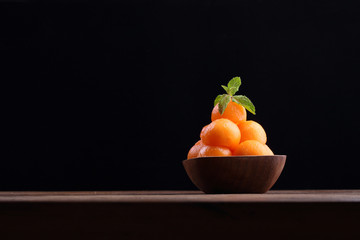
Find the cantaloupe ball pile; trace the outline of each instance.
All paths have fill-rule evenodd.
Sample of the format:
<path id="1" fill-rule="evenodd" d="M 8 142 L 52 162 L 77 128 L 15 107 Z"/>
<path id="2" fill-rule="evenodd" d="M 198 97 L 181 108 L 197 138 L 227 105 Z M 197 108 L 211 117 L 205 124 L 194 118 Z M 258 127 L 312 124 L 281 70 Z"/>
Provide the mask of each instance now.
<path id="1" fill-rule="evenodd" d="M 211 114 L 211 123 L 203 127 L 200 136 L 200 140 L 195 143 L 188 152 L 187 159 L 200 157 L 219 156 L 233 156 L 256 155 L 274 155 L 271 149 L 266 145 L 267 141 L 267 136 L 263 127 L 258 123 L 251 120 L 247 120 L 247 113 L 245 108 L 241 105 L 232 101 L 230 101 L 222 114 L 219 111 L 219 104 L 216 104 Z"/>

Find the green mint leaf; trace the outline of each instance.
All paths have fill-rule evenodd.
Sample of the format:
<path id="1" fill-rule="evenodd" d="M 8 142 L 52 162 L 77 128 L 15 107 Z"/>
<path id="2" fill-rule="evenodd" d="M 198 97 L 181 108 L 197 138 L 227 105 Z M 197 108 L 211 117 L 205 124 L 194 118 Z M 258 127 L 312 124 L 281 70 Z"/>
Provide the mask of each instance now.
<path id="1" fill-rule="evenodd" d="M 231 96 L 226 94 L 225 96 L 225 93 L 221 99 L 220 99 L 218 107 L 219 109 L 220 114 L 222 115 L 224 112 L 227 106 L 231 99 Z"/>
<path id="2" fill-rule="evenodd" d="M 251 101 L 250 100 L 250 99 L 243 95 L 234 95 L 236 96 L 232 96 L 232 101 L 236 103 L 241 105 L 250 112 L 255 115 L 255 107 Z"/>
<path id="3" fill-rule="evenodd" d="M 224 90 L 228 93 L 228 87 L 223 85 L 221 85 Z"/>
<path id="4" fill-rule="evenodd" d="M 229 89 L 229 93 L 228 91 L 229 95 L 233 96 L 238 90 L 238 88 L 232 87 L 230 88 Z"/>
<path id="5" fill-rule="evenodd" d="M 232 78 L 228 83 L 228 87 L 227 85 L 228 90 L 228 94 L 232 96 L 238 91 L 241 84 L 241 80 L 240 77 L 236 77 Z"/>
<path id="6" fill-rule="evenodd" d="M 222 95 L 218 95 L 215 99 L 214 104 L 215 107 L 217 105 L 223 96 L 225 94 L 220 94 Z"/>

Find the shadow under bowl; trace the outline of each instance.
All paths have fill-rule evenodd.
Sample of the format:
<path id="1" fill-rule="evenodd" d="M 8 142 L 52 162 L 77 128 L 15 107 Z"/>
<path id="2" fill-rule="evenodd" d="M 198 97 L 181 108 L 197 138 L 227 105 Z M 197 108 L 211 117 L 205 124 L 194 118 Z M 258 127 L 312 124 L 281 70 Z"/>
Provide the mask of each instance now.
<path id="1" fill-rule="evenodd" d="M 206 193 L 265 193 L 274 185 L 281 173 L 284 167 L 286 159 L 286 155 L 267 155 L 265 156 L 238 156 L 216 157 L 203 157 L 184 160 L 182 163 L 191 181 L 202 191 Z"/>

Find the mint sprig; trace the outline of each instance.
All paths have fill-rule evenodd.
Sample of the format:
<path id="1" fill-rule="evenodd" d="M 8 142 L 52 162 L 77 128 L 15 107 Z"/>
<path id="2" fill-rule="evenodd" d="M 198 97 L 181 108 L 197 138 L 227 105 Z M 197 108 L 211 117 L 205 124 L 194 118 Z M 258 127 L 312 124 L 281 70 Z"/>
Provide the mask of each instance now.
<path id="1" fill-rule="evenodd" d="M 219 112 L 222 114 L 225 110 L 227 106 L 231 99 L 231 96 L 226 94 L 223 95 L 225 96 L 222 96 L 219 102 Z"/>
<path id="2" fill-rule="evenodd" d="M 222 85 L 222 87 L 226 92 L 228 94 L 223 94 L 219 95 L 215 98 L 214 105 L 215 106 L 218 104 L 219 111 L 221 115 L 223 114 L 227 106 L 230 101 L 234 102 L 242 106 L 250 112 L 255 115 L 255 107 L 251 101 L 250 99 L 243 95 L 234 95 L 239 89 L 241 85 L 241 81 L 240 77 L 234 77 L 228 82 L 227 86 Z"/>

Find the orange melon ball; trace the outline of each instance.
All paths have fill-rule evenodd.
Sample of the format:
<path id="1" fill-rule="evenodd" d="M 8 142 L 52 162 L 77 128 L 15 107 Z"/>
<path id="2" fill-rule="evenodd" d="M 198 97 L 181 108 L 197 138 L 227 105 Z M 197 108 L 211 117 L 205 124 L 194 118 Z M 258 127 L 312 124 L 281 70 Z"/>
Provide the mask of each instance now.
<path id="1" fill-rule="evenodd" d="M 231 156 L 232 154 L 231 150 L 228 148 L 216 146 L 212 146 L 204 145 L 201 149 L 198 155 L 198 157 L 202 157 L 219 156 Z"/>
<path id="2" fill-rule="evenodd" d="M 234 156 L 251 155 L 274 155 L 274 154 L 268 146 L 259 142 L 255 140 L 248 140 L 241 143 L 234 149 L 233 154 Z"/>
<path id="3" fill-rule="evenodd" d="M 187 159 L 194 158 L 198 157 L 199 152 L 204 145 L 200 139 L 199 141 L 194 144 L 189 151 L 187 157 Z"/>
<path id="4" fill-rule="evenodd" d="M 241 142 L 243 142 L 249 140 L 255 140 L 263 144 L 266 144 L 267 140 L 267 136 L 265 131 L 263 127 L 258 123 L 254 121 L 250 120 L 248 121 L 243 121 L 238 123 L 238 126 L 240 130 L 241 134 Z"/>
<path id="5" fill-rule="evenodd" d="M 247 115 L 246 109 L 242 106 L 234 102 L 230 101 L 222 115 L 221 115 L 219 111 L 218 104 L 213 108 L 211 116 L 211 120 L 214 121 L 218 119 L 223 118 L 228 119 L 232 121 L 236 124 L 237 124 L 242 121 L 246 121 Z"/>
<path id="6" fill-rule="evenodd" d="M 216 120 L 212 122 L 208 125 L 203 128 L 201 132 L 200 137 L 202 141 L 205 145 L 225 147 L 228 148 L 233 149 L 240 143 L 241 135 L 240 131 L 237 125 L 230 120 L 222 118 Z"/>

